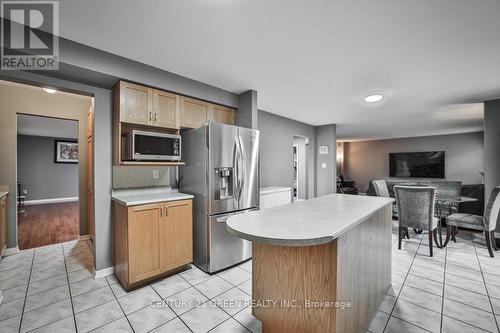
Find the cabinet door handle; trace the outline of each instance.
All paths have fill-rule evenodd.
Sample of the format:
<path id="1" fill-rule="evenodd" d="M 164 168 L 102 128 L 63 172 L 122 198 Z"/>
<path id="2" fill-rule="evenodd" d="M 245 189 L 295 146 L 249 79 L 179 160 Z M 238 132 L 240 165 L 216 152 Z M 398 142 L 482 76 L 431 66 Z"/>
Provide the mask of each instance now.
<path id="1" fill-rule="evenodd" d="M 149 112 L 149 120 L 151 123 L 152 119 L 152 112 Z"/>
<path id="2" fill-rule="evenodd" d="M 160 206 L 160 217 L 164 216 L 163 215 L 163 208 L 164 207 Z"/>
<path id="3" fill-rule="evenodd" d="M 154 116 L 155 124 L 157 121 L 157 113 L 155 113 Z"/>
<path id="4" fill-rule="evenodd" d="M 165 206 L 165 216 L 168 216 L 168 206 Z"/>

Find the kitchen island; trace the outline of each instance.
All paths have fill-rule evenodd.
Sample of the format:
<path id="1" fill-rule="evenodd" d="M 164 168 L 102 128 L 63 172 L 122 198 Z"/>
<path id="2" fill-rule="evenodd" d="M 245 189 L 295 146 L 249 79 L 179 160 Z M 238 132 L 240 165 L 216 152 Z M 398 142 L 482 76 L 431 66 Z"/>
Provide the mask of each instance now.
<path id="1" fill-rule="evenodd" d="M 262 332 L 364 332 L 383 299 L 385 293 L 391 282 L 391 247 L 392 199 L 388 198 L 332 194 L 309 200 L 234 216 L 227 220 L 227 229 L 235 235 L 253 242 L 252 285 L 253 315 L 262 322 Z"/>

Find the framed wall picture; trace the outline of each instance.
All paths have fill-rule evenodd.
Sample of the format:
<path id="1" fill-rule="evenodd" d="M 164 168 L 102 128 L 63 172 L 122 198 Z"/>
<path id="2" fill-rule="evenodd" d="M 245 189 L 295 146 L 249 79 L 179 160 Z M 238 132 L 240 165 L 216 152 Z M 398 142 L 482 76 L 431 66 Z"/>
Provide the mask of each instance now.
<path id="1" fill-rule="evenodd" d="M 78 141 L 60 140 L 55 140 L 54 163 L 61 163 L 78 164 Z"/>

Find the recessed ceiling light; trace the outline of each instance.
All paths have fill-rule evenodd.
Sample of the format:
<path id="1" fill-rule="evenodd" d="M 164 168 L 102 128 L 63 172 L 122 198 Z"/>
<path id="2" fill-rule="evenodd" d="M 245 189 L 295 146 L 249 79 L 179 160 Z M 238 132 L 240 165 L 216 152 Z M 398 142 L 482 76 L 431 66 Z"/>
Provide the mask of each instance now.
<path id="1" fill-rule="evenodd" d="M 53 94 L 57 92 L 57 90 L 49 88 L 43 88 L 44 91 L 48 93 Z"/>
<path id="2" fill-rule="evenodd" d="M 364 99 L 365 102 L 370 103 L 375 103 L 381 101 L 384 97 L 383 95 L 379 94 L 375 94 L 367 96 Z"/>

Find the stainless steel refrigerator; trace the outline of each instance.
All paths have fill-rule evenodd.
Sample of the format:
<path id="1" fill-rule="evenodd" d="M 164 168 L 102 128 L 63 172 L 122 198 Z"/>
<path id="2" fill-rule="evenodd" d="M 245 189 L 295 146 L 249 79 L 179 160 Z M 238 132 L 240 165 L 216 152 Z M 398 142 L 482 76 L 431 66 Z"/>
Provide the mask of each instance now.
<path id="1" fill-rule="evenodd" d="M 209 123 L 200 128 L 187 131 L 182 134 L 182 158 L 187 164 L 179 168 L 179 191 L 194 195 L 193 208 L 193 260 L 195 265 L 206 272 L 212 273 L 236 264 L 250 258 L 252 250 L 251 242 L 239 238 L 229 233 L 226 229 L 226 221 L 230 216 L 259 209 L 259 131 L 251 129 L 216 123 Z"/>

